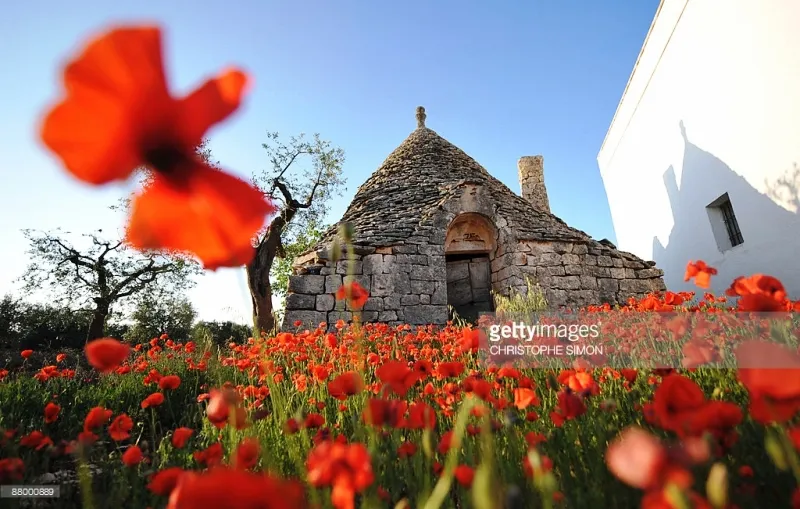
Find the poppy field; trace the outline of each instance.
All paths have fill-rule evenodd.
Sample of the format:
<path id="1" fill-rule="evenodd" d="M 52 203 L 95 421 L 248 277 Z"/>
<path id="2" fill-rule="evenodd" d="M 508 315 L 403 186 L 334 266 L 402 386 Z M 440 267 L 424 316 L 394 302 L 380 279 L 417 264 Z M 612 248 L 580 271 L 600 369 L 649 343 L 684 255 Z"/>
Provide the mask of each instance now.
<path id="1" fill-rule="evenodd" d="M 608 305 L 573 311 L 582 321 L 596 318 L 604 324 L 593 355 L 547 360 L 486 358 L 488 329 L 505 323 L 451 324 L 444 328 L 340 323 L 255 337 L 220 348 L 213 343 L 162 336 L 135 346 L 110 337 L 90 341 L 81 353 L 21 351 L 11 370 L 0 367 L 0 484 L 59 485 L 60 497 L 35 501 L 37 507 L 212 509 L 299 508 L 635 508 L 654 509 L 800 507 L 800 428 L 795 417 L 800 407 L 799 301 L 792 301 L 777 278 L 756 274 L 735 279 L 724 296 L 664 292 L 612 308 Z M 113 29 L 93 40 L 63 69 L 64 95 L 44 116 L 40 138 L 73 177 L 94 187 L 129 179 L 142 166 L 152 178 L 133 201 L 125 240 L 136 249 L 191 253 L 209 270 L 246 265 L 254 257 L 253 238 L 276 208 L 256 187 L 200 160 L 194 151 L 209 129 L 236 111 L 251 80 L 242 70 L 225 71 L 184 97 L 171 96 L 163 67 L 160 28 L 133 26 Z M 688 264 L 685 279 L 706 290 L 716 270 L 699 261 Z M 357 283 L 349 283 L 335 296 L 357 309 L 368 295 Z M 29 507 L 33 500 L 3 499 L 2 507 Z"/>
<path id="2" fill-rule="evenodd" d="M 669 310 L 667 343 L 684 342 L 682 368 L 608 368 L 599 363 L 609 359 L 579 359 L 560 369 L 487 364 L 478 357 L 483 330 L 468 326 L 444 328 L 346 324 L 261 337 L 223 349 L 162 337 L 134 347 L 109 338 L 87 344 L 84 363 L 59 356 L 33 373 L 0 371 L 0 425 L 3 429 L 0 481 L 33 484 L 47 478 L 60 480 L 61 497 L 51 502 L 60 507 L 278 508 L 321 507 L 634 507 L 655 508 L 799 506 L 800 430 L 793 422 L 800 405 L 800 363 L 796 343 L 800 330 L 787 312 L 787 345 L 752 340 L 731 329 L 726 337 L 709 325 L 740 309 L 708 294 L 698 304 L 690 294 L 666 294 L 632 302 L 616 312 L 627 319 L 609 322 L 622 328 L 604 342 L 628 343 L 627 332 Z M 797 307 L 780 293 L 780 282 L 764 276 L 737 279 L 730 291 L 753 312 Z M 758 367 L 732 369 L 703 366 L 715 355 L 697 353 L 713 343 L 716 356 L 728 351 Z M 689 318 L 701 316 L 704 326 L 688 326 Z M 586 313 L 609 314 L 615 311 L 599 308 Z M 675 316 L 685 320 L 683 328 L 675 326 Z"/>

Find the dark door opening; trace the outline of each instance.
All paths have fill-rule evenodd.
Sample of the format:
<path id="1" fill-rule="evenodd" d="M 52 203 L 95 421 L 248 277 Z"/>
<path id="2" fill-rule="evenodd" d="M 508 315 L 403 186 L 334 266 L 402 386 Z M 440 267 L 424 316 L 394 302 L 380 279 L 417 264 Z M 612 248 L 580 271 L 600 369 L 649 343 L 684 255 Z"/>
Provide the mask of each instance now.
<path id="1" fill-rule="evenodd" d="M 446 255 L 447 286 L 448 298 L 448 303 L 460 318 L 472 322 L 476 321 L 482 312 L 493 312 L 493 304 L 491 292 L 491 267 L 488 254 L 469 253 L 461 254 Z"/>

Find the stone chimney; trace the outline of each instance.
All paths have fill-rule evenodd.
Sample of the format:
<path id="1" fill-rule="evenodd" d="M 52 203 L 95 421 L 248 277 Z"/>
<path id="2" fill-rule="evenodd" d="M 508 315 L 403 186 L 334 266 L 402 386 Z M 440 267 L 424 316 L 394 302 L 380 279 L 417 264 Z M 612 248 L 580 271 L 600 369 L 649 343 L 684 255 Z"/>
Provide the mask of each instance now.
<path id="1" fill-rule="evenodd" d="M 526 156 L 519 159 L 518 164 L 518 169 L 519 179 L 521 187 L 522 197 L 534 206 L 536 209 L 550 213 L 550 207 L 547 192 L 545 185 L 543 171 L 543 156 L 538 155 L 534 156 Z"/>

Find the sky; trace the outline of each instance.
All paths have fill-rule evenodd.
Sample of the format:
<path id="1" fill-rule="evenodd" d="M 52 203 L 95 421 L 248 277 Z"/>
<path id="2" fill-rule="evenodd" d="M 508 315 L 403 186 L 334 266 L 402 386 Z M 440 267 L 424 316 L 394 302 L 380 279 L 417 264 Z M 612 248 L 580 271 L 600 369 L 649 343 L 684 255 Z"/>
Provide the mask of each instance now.
<path id="1" fill-rule="evenodd" d="M 415 107 L 426 107 L 427 125 L 471 156 L 514 191 L 519 192 L 516 161 L 522 156 L 542 154 L 544 158 L 545 179 L 553 214 L 597 239 L 615 240 L 609 209 L 596 158 L 658 5 L 659 0 L 524 0 L 492 2 L 472 0 L 406 0 L 402 2 L 358 0 L 243 0 L 231 1 L 141 0 L 134 2 L 29 0 L 4 4 L 0 25 L 0 279 L 0 294 L 18 294 L 17 278 L 25 271 L 27 245 L 21 229 L 122 232 L 124 218 L 107 208 L 135 188 L 133 182 L 93 189 L 71 178 L 39 141 L 37 133 L 42 114 L 60 96 L 60 70 L 88 39 L 115 25 L 156 23 L 163 27 L 167 74 L 174 93 L 186 93 L 207 78 L 232 65 L 245 69 L 255 80 L 241 110 L 208 133 L 213 156 L 227 170 L 245 178 L 268 167 L 262 144 L 270 131 L 286 136 L 317 133 L 345 151 L 346 192 L 332 204 L 329 223 L 337 222 L 360 185 L 416 127 Z M 249 322 L 250 307 L 243 269 L 224 269 L 201 276 L 189 295 L 201 319 Z"/>

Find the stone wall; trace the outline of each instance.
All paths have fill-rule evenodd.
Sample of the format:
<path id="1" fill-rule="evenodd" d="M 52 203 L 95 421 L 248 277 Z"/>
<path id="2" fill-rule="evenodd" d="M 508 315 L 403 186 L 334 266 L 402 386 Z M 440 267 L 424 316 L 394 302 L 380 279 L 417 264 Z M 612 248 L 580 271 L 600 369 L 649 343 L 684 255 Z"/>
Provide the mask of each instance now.
<path id="1" fill-rule="evenodd" d="M 365 247 L 358 248 L 352 276 L 347 276 L 347 261 L 343 260 L 336 263 L 322 259 L 325 264 L 318 275 L 296 275 L 290 276 L 283 330 L 291 330 L 295 321 L 300 320 L 305 328 L 316 328 L 319 323 L 326 322 L 331 325 L 340 319 L 347 321 L 352 320 L 352 310 L 346 302 L 334 300 L 336 291 L 346 281 L 355 280 L 369 292 L 369 297 L 361 313 L 362 322 L 384 322 L 393 326 L 405 323 L 416 325 L 429 324 L 445 324 L 448 318 L 446 270 L 443 246 L 415 245 L 401 245 L 381 248 Z"/>
<path id="2" fill-rule="evenodd" d="M 302 328 L 315 328 L 324 321 L 331 326 L 338 320 L 351 321 L 353 311 L 347 303 L 335 300 L 335 292 L 349 278 L 356 281 L 370 293 L 361 315 L 364 322 L 385 322 L 392 326 L 404 323 L 415 325 L 447 323 L 448 315 L 448 276 L 443 247 L 426 245 L 401 245 L 381 248 L 363 247 L 358 249 L 353 276 L 347 276 L 347 262 L 343 260 L 336 263 L 325 261 L 319 275 L 306 274 L 290 276 L 283 330 L 293 330 L 295 321 L 302 321 Z M 527 292 L 526 277 L 530 277 L 540 284 L 551 307 L 579 307 L 603 303 L 624 304 L 630 296 L 640 298 L 651 292 L 665 290 L 662 271 L 628 253 L 621 252 L 597 242 L 591 244 L 562 242 L 520 241 L 509 246 L 501 244 L 491 262 L 491 283 L 498 293 L 507 294 L 512 289 L 523 293 Z"/>
<path id="3" fill-rule="evenodd" d="M 509 248 L 500 246 L 492 263 L 492 285 L 505 295 L 512 289 L 524 293 L 528 290 L 524 278 L 529 277 L 540 284 L 551 307 L 579 307 L 607 302 L 611 304 L 623 304 L 631 297 L 641 298 L 652 292 L 664 291 L 663 271 L 654 267 L 654 262 L 644 262 L 631 254 L 622 252 L 597 242 L 589 244 L 581 243 L 530 241 L 522 241 Z"/>
<path id="4" fill-rule="evenodd" d="M 533 205 L 536 209 L 550 213 L 550 209 L 549 200 L 544 179 L 543 156 L 539 155 L 537 156 L 526 156 L 519 159 L 518 164 L 518 173 L 521 189 L 521 194 L 523 198 Z"/>

